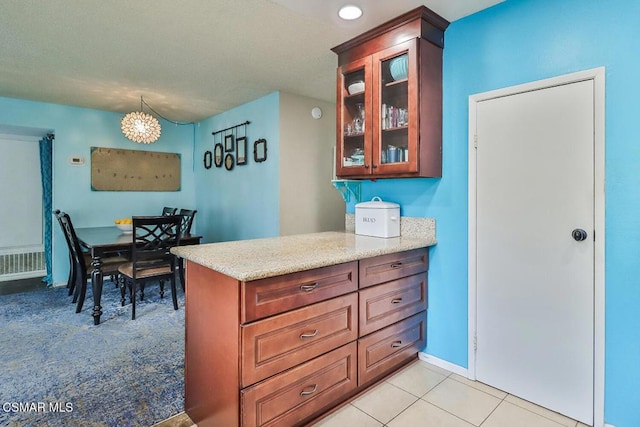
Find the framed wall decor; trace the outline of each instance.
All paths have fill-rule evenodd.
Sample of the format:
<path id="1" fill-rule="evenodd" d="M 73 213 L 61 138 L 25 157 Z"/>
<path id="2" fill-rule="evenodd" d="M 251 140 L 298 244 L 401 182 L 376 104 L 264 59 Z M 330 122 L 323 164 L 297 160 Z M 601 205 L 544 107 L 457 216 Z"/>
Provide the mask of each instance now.
<path id="1" fill-rule="evenodd" d="M 227 153 L 225 157 L 225 168 L 230 171 L 231 170 L 233 169 L 234 165 L 234 159 L 232 154 L 231 153 Z"/>
<path id="2" fill-rule="evenodd" d="M 247 147 L 247 140 L 246 136 L 236 138 L 236 165 L 246 165 L 247 161 L 246 153 Z"/>
<path id="3" fill-rule="evenodd" d="M 230 135 L 226 135 L 224 139 L 225 141 L 224 151 L 227 152 L 233 152 L 234 148 L 234 138 L 233 134 L 228 134 Z"/>
<path id="4" fill-rule="evenodd" d="M 212 152 L 208 150 L 206 152 L 205 150 L 203 161 L 205 170 L 206 169 L 210 169 L 212 166 Z"/>
<path id="5" fill-rule="evenodd" d="M 263 162 L 267 159 L 267 140 L 262 138 L 257 140 L 254 143 L 254 161 L 258 163 Z"/>
<path id="6" fill-rule="evenodd" d="M 221 167 L 223 162 L 223 147 L 222 143 L 216 143 L 214 147 L 214 163 L 216 167 Z"/>

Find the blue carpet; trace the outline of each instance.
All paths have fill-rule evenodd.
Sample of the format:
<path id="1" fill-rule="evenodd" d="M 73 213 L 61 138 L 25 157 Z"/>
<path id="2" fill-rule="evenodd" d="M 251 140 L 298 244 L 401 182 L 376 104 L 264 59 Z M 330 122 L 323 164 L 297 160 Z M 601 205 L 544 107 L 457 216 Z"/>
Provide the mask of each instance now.
<path id="1" fill-rule="evenodd" d="M 77 313 L 65 288 L 52 288 L 0 297 L 0 425 L 7 426 L 149 426 L 184 410 L 184 294 L 178 285 L 179 311 L 173 311 L 170 288 L 163 299 L 159 299 L 159 286 L 155 283 L 149 283 L 145 292 L 145 301 L 136 303 L 136 320 L 131 320 L 130 305 L 120 306 L 120 294 L 111 282 L 105 282 L 102 301 L 103 313 L 100 325 L 94 327 L 91 315 L 92 298 L 89 290 L 82 313 Z"/>

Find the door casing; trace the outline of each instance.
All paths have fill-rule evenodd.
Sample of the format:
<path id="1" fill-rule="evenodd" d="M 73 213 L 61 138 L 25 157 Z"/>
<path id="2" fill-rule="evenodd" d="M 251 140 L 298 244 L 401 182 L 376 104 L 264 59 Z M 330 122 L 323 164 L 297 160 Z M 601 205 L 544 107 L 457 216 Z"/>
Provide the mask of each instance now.
<path id="1" fill-rule="evenodd" d="M 594 229 L 596 238 L 594 244 L 594 400 L 593 404 L 594 416 L 594 427 L 604 427 L 604 370 L 605 348 L 605 67 L 600 67 L 583 71 L 473 95 L 469 96 L 469 126 L 468 145 L 469 149 L 468 168 L 468 296 L 468 367 L 467 374 L 469 379 L 476 380 L 476 357 L 475 346 L 477 331 L 477 265 L 476 261 L 477 245 L 476 237 L 477 227 L 476 206 L 477 202 L 476 185 L 476 142 L 475 131 L 477 123 L 477 103 L 487 100 L 587 80 L 593 80 L 594 87 Z"/>

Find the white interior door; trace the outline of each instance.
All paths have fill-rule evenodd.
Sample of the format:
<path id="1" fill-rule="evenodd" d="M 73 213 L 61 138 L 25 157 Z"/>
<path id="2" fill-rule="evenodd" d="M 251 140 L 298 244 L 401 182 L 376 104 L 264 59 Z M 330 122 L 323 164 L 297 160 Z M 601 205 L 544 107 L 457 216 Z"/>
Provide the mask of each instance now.
<path id="1" fill-rule="evenodd" d="M 592 79 L 482 101 L 477 104 L 476 130 L 477 140 L 476 167 L 476 341 L 475 373 L 478 380 L 591 425 L 593 421 L 594 383 L 594 86 Z M 571 233 L 578 228 L 587 232 L 587 239 L 578 242 Z"/>

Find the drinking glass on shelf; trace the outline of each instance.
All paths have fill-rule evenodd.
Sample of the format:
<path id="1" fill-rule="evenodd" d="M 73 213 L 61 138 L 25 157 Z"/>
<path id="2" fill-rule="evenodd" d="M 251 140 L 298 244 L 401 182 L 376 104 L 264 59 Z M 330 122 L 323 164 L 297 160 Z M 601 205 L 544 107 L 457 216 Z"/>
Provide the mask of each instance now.
<path id="1" fill-rule="evenodd" d="M 356 115 L 354 119 L 354 132 L 357 133 L 363 133 L 364 131 L 364 104 L 362 103 L 358 103 L 357 102 L 356 107 L 358 110 Z"/>

